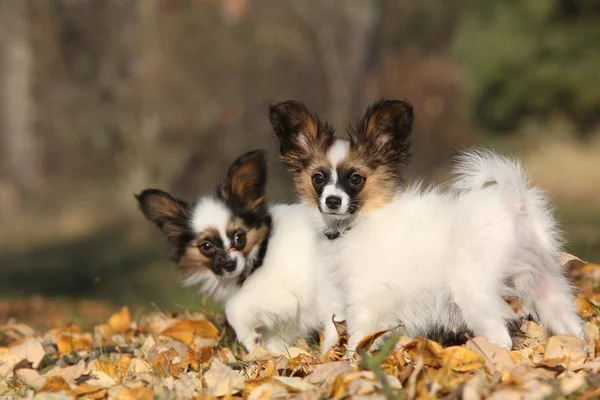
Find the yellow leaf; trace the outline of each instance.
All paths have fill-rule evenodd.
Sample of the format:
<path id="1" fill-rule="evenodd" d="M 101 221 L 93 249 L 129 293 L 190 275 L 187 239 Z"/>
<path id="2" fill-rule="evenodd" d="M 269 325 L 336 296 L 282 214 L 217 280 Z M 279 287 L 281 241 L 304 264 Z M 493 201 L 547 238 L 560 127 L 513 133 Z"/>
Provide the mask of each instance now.
<path id="1" fill-rule="evenodd" d="M 48 378 L 43 386 L 38 392 L 51 392 L 53 393 L 66 391 L 70 391 L 71 387 L 62 377 L 53 376 Z"/>
<path id="2" fill-rule="evenodd" d="M 177 351 L 171 347 L 169 350 L 162 352 L 155 356 L 152 360 L 153 365 L 158 374 L 164 377 L 169 376 L 177 376 L 181 372 L 181 368 L 177 366 L 172 364 L 172 362 L 178 355 Z"/>
<path id="3" fill-rule="evenodd" d="M 116 381 L 120 381 L 125 375 L 131 363 L 131 358 L 126 355 L 121 355 L 116 363 L 110 360 L 105 360 L 97 359 L 91 362 L 89 366 L 95 366 L 96 370 L 104 372 L 106 374 L 112 379 Z"/>
<path id="4" fill-rule="evenodd" d="M 107 390 L 108 389 L 90 385 L 85 383 L 84 384 L 77 386 L 74 391 L 77 397 L 83 397 L 83 395 L 85 399 L 91 399 L 93 400 L 106 398 Z"/>
<path id="5" fill-rule="evenodd" d="M 586 344 L 584 340 L 572 336 L 564 335 L 557 335 L 551 337 L 548 341 L 544 355 L 544 359 L 550 359 L 562 357 L 568 357 L 570 361 L 571 366 L 579 365 L 584 363 L 587 357 Z"/>
<path id="6" fill-rule="evenodd" d="M 523 355 L 520 353 L 516 351 L 510 351 L 509 354 L 513 362 L 517 363 L 523 359 Z"/>
<path id="7" fill-rule="evenodd" d="M 263 374 L 264 377 L 278 376 L 278 372 L 276 366 L 276 365 L 273 359 L 270 359 L 267 363 L 264 369 Z"/>
<path id="8" fill-rule="evenodd" d="M 378 339 L 390 331 L 388 330 L 379 330 L 381 331 L 374 332 L 366 336 L 359 341 L 356 349 L 357 353 L 364 352 L 368 351 L 373 345 L 377 339 Z"/>
<path id="9" fill-rule="evenodd" d="M 131 324 L 131 317 L 129 309 L 126 305 L 118 312 L 112 315 L 109 320 L 108 324 L 114 333 L 123 333 L 127 332 L 130 328 Z"/>
<path id="10" fill-rule="evenodd" d="M 405 344 L 404 349 L 415 363 L 420 357 L 423 357 L 424 366 L 438 367 L 440 363 L 443 351 L 443 347 L 438 343 L 434 341 L 426 339 L 422 337 L 417 337 L 417 339 Z"/>
<path id="11" fill-rule="evenodd" d="M 135 389 L 129 389 L 121 391 L 118 395 L 114 397 L 114 400 L 153 400 L 153 393 L 151 389 L 146 387 L 142 387 Z"/>
<path id="12" fill-rule="evenodd" d="M 442 353 L 442 366 L 449 368 L 457 372 L 463 372 L 470 371 L 481 368 L 485 365 L 485 361 L 482 356 L 464 347 L 458 346 L 454 346 L 445 349 Z"/>
<path id="13" fill-rule="evenodd" d="M 69 353 L 87 350 L 90 350 L 94 342 L 91 334 L 87 333 L 83 334 L 71 333 L 64 332 L 66 333 L 62 333 L 58 340 L 57 345 L 59 354 L 63 355 Z"/>
<path id="14" fill-rule="evenodd" d="M 209 338 L 218 339 L 219 333 L 213 324 L 205 320 L 193 321 L 195 320 L 183 320 L 177 322 L 160 333 L 163 335 L 182 342 L 187 345 L 191 345 L 195 335 L 198 335 L 205 338 Z"/>

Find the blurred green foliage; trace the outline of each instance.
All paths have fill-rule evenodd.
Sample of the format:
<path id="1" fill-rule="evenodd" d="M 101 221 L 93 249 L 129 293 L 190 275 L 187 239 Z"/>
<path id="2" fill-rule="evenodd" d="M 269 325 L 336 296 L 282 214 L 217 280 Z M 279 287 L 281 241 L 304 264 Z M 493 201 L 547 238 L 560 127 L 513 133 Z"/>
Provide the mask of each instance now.
<path id="1" fill-rule="evenodd" d="M 455 53 L 464 64 L 468 89 L 471 93 L 469 108 L 475 121 L 492 132 L 501 133 L 513 131 L 528 118 L 543 119 L 557 113 L 568 116 L 583 135 L 593 130 L 600 122 L 600 0 L 496 0 L 483 2 L 475 2 L 466 10 L 458 30 L 454 45 Z"/>

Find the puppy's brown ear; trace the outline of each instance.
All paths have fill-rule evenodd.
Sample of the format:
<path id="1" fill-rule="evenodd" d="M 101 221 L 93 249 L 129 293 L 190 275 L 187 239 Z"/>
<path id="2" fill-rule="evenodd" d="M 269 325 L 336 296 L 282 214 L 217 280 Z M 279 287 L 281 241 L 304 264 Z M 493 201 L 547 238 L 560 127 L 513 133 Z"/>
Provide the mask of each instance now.
<path id="1" fill-rule="evenodd" d="M 146 218 L 159 227 L 166 237 L 169 243 L 177 246 L 182 236 L 186 234 L 186 229 L 190 212 L 190 207 L 186 202 L 174 198 L 166 192 L 156 189 L 147 189 L 135 196 L 139 204 L 139 208 Z"/>
<path id="2" fill-rule="evenodd" d="M 368 107 L 364 116 L 357 126 L 354 141 L 368 153 L 370 159 L 378 159 L 385 163 L 395 163 L 404 164 L 410 160 L 411 136 L 413 121 L 413 108 L 408 102 L 397 100 L 381 100 Z"/>
<path id="3" fill-rule="evenodd" d="M 324 150 L 331 144 L 334 139 L 334 134 L 332 128 L 327 124 L 322 124 L 316 115 L 312 114 L 308 110 L 302 103 L 290 100 L 270 106 L 269 120 L 280 144 L 280 156 L 283 163 L 292 171 L 296 172 L 304 168 L 315 151 Z"/>
<path id="4" fill-rule="evenodd" d="M 228 172 L 226 180 L 218 189 L 218 196 L 224 200 L 233 210 L 246 211 L 261 211 L 265 205 L 265 198 L 267 174 L 267 163 L 266 152 L 263 150 L 257 150 L 246 153 L 233 162 Z"/>

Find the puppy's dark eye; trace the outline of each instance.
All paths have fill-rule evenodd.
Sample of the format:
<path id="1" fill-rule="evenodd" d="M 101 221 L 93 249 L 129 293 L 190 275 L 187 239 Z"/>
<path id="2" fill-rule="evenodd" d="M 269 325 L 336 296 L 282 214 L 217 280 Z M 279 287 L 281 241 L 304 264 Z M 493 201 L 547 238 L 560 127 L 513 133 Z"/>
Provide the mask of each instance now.
<path id="1" fill-rule="evenodd" d="M 365 179 L 364 177 L 356 173 L 355 173 L 350 176 L 350 183 L 354 186 L 358 187 L 362 185 L 364 183 Z"/>
<path id="2" fill-rule="evenodd" d="M 315 173 L 312 177 L 312 182 L 314 186 L 319 186 L 325 183 L 325 178 L 323 174 L 319 172 L 317 173 Z"/>
<path id="3" fill-rule="evenodd" d="M 233 240 L 233 244 L 236 249 L 241 249 L 245 246 L 246 242 L 246 237 L 245 233 L 240 231 L 235 234 Z"/>
<path id="4" fill-rule="evenodd" d="M 213 256 L 215 251 L 214 247 L 211 242 L 207 241 L 203 241 L 199 246 L 199 248 L 202 254 L 207 257 L 211 257 Z"/>

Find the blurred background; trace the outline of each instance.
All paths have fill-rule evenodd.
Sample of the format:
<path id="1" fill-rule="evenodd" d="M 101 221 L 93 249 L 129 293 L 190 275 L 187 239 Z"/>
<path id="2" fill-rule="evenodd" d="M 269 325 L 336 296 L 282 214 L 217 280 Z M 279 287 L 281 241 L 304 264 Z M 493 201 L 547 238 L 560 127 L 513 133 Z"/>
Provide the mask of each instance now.
<path id="1" fill-rule="evenodd" d="M 198 307 L 201 302 L 194 289 L 182 289 L 177 285 L 178 271 L 168 262 L 169 250 L 158 231 L 138 213 L 133 195 L 146 187 L 158 187 L 189 200 L 212 191 L 232 160 L 246 150 L 265 147 L 271 151 L 269 195 L 274 200 L 293 200 L 290 177 L 278 164 L 267 116 L 268 104 L 289 99 L 301 100 L 342 132 L 362 115 L 367 104 L 381 97 L 408 99 L 416 110 L 414 161 L 407 173 L 439 181 L 447 178 L 447 166 L 457 148 L 480 144 L 520 156 L 536 182 L 550 192 L 568 240 L 567 249 L 585 259 L 600 260 L 600 3 L 596 0 L 453 0 L 1 0 L 0 5 L 0 320 L 37 313 L 36 324 L 92 315 L 102 319 L 118 304 L 129 303 L 144 307 Z"/>

